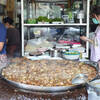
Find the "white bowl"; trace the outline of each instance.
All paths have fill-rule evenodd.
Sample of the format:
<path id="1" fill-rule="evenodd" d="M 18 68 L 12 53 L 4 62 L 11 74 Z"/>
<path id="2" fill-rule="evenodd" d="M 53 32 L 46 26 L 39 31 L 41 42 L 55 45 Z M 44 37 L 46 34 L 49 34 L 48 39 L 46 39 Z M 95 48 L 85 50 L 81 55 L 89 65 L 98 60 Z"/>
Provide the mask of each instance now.
<path id="1" fill-rule="evenodd" d="M 81 55 L 77 54 L 79 55 L 67 55 L 63 54 L 63 57 L 66 59 L 72 60 L 76 60 L 80 58 L 78 57 Z"/>
<path id="2" fill-rule="evenodd" d="M 79 59 L 80 55 L 81 54 L 77 51 L 67 51 L 63 53 L 63 58 L 71 60 L 74 60 Z"/>

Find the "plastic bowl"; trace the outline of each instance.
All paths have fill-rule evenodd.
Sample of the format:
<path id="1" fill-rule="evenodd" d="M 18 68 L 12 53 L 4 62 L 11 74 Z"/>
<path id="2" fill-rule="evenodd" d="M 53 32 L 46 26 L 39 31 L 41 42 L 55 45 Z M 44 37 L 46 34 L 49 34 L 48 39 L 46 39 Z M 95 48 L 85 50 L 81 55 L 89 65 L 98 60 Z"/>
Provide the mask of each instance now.
<path id="1" fill-rule="evenodd" d="M 72 60 L 76 60 L 79 59 L 80 55 L 81 54 L 77 51 L 67 51 L 63 53 L 63 57 L 66 59 Z"/>

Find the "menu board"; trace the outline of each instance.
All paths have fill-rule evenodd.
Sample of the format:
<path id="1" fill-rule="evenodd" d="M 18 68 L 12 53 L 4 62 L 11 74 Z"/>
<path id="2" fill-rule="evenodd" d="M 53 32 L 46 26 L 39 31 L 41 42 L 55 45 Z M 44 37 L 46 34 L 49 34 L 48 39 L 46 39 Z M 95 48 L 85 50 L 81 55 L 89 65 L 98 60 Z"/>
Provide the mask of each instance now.
<path id="1" fill-rule="evenodd" d="M 7 4 L 7 0 L 0 0 L 0 4 L 5 5 Z"/>

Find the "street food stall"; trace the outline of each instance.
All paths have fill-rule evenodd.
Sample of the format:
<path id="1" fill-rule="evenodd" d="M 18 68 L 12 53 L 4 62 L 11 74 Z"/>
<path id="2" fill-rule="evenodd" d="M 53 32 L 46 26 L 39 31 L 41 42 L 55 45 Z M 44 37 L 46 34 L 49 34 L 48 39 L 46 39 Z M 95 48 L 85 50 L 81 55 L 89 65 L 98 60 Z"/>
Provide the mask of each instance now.
<path id="1" fill-rule="evenodd" d="M 88 0 L 74 0 L 76 1 L 70 0 L 21 0 L 21 15 L 22 23 L 21 21 L 22 27 L 22 57 L 14 58 L 10 58 L 10 61 L 8 65 L 0 69 L 0 95 L 1 93 L 0 99 L 5 100 L 87 100 L 88 98 L 88 93 L 91 92 L 92 87 L 95 91 L 94 87 L 95 83 L 91 83 L 94 82 L 92 81 L 98 79 L 98 64 L 87 59 L 89 56 L 89 44 L 88 42 L 84 43 L 84 42 L 80 40 L 80 35 L 84 35 L 88 37 L 89 37 L 89 15 L 90 1 Z M 98 91 L 98 89 L 95 90 Z"/>

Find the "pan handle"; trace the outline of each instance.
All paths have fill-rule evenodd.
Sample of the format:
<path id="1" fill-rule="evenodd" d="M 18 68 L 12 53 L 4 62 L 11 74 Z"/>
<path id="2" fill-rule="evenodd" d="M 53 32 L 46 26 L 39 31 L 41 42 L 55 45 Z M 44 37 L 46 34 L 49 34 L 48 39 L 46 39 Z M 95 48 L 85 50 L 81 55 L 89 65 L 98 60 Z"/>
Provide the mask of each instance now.
<path id="1" fill-rule="evenodd" d="M 98 64 L 97 62 L 91 61 L 85 61 L 85 63 L 93 66 L 97 68 Z"/>

